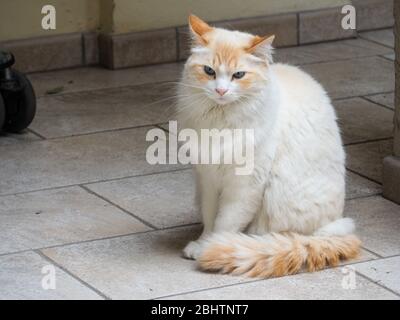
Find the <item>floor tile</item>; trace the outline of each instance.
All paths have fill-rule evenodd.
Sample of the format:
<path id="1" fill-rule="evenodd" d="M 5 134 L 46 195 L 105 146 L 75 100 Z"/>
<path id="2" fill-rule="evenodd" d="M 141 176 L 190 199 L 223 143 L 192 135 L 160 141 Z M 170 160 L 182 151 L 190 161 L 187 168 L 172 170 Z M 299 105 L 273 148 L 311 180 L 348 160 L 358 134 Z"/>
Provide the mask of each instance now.
<path id="1" fill-rule="evenodd" d="M 399 231 L 400 225 L 400 206 L 380 196 L 373 197 L 363 198 L 346 201 L 345 212 L 346 216 L 354 218 L 356 225 L 356 232 L 360 237 L 365 248 L 382 256 L 388 256 L 400 254 L 400 235 Z"/>
<path id="2" fill-rule="evenodd" d="M 342 272 L 342 268 L 338 268 L 312 273 L 306 273 L 285 277 L 234 285 L 215 289 L 196 292 L 170 297 L 172 299 L 191 299 L 195 300 L 220 299 L 234 300 L 239 299 L 274 300 L 291 300 L 295 299 L 302 300 L 349 300 L 353 299 L 357 300 L 392 299 L 400 299 L 396 295 L 365 279 L 359 276 L 355 275 L 355 288 L 353 289 L 346 285 L 346 274 Z"/>
<path id="3" fill-rule="evenodd" d="M 378 55 L 384 55 L 392 53 L 392 49 L 361 39 L 352 39 L 348 40 L 345 40 L 308 45 L 286 48 L 276 49 L 274 55 L 274 59 L 276 62 L 280 62 L 298 65 L 301 65 L 313 63 L 364 57 Z"/>
<path id="4" fill-rule="evenodd" d="M 102 297 L 59 268 L 55 267 L 56 286 L 55 289 L 43 289 L 42 284 L 43 278 L 50 273 L 47 269 L 42 268 L 49 266 L 50 262 L 46 260 L 39 255 L 33 252 L 26 252 L 13 255 L 0 256 L 0 300 L 51 300 L 88 299 L 93 300 L 102 299 Z"/>
<path id="5" fill-rule="evenodd" d="M 381 182 L 382 178 L 382 162 L 384 157 L 392 154 L 393 139 L 388 140 L 378 141 L 346 146 L 345 148 L 347 153 L 346 166 L 347 168 L 378 182 Z"/>
<path id="6" fill-rule="evenodd" d="M 360 142 L 377 139 L 392 137 L 393 135 L 393 119 L 394 113 L 390 110 L 381 107 L 373 103 L 360 98 L 353 98 L 344 100 L 334 101 L 334 103 L 336 110 L 344 144 Z"/>
<path id="7" fill-rule="evenodd" d="M 37 115 L 30 128 L 48 138 L 76 135 L 87 133 L 161 123 L 169 120 L 174 111 L 174 85 L 164 84 L 148 84 L 130 87 L 114 88 L 101 90 L 80 92 L 38 98 L 38 110 Z"/>
<path id="8" fill-rule="evenodd" d="M 200 233 L 200 226 L 195 226 L 158 231 L 154 231 L 135 235 L 47 249 L 43 250 L 43 253 L 91 285 L 112 298 L 119 299 L 146 299 L 221 286 L 229 284 L 252 281 L 252 279 L 227 275 L 222 275 L 202 272 L 197 269 L 196 262 L 181 258 L 181 251 L 188 241 L 197 238 Z M 370 260 L 376 258 L 364 250 L 361 257 L 357 261 Z"/>
<path id="9" fill-rule="evenodd" d="M 359 33 L 359 36 L 364 39 L 370 40 L 390 47 L 394 48 L 394 36 L 393 29 L 385 29 L 381 30 L 378 30 Z"/>
<path id="10" fill-rule="evenodd" d="M 346 199 L 350 199 L 369 196 L 379 194 L 382 192 L 381 185 L 371 181 L 351 172 L 347 171 L 346 174 Z"/>
<path id="11" fill-rule="evenodd" d="M 21 143 L 29 142 L 34 141 L 40 140 L 42 139 L 30 132 L 25 130 L 24 132 L 18 134 L 4 133 L 0 133 L 0 147 L 13 145 Z"/>
<path id="12" fill-rule="evenodd" d="M 377 103 L 388 107 L 392 109 L 394 109 L 394 105 L 395 101 L 394 93 L 393 92 L 391 93 L 387 93 L 372 95 L 366 97 L 367 99 Z"/>
<path id="13" fill-rule="evenodd" d="M 35 92 L 38 97 L 50 94 L 61 94 L 70 92 L 94 90 L 98 89 L 128 86 L 166 81 L 176 81 L 179 79 L 183 64 L 181 63 L 170 63 L 157 65 L 115 70 L 111 70 L 100 67 L 93 67 L 81 68 L 30 74 L 28 76 L 34 86 Z"/>
<path id="14" fill-rule="evenodd" d="M 73 137 L 69 138 L 34 142 L 5 147 L 0 147 L 0 157 L 2 165 L 0 169 L 0 195 L 51 188 L 126 177 L 164 171 L 168 171 L 182 167 L 181 165 L 150 165 L 146 159 L 146 150 L 153 142 L 146 142 L 146 134 L 151 127 L 125 130 Z"/>
<path id="15" fill-rule="evenodd" d="M 348 60 L 320 63 L 302 66 L 302 68 L 316 78 L 324 86 L 328 93 L 333 98 L 342 98 L 358 96 L 384 92 L 394 91 L 394 67 L 392 62 L 380 57 L 370 57 Z"/>
<path id="16" fill-rule="evenodd" d="M 131 178 L 108 182 L 87 185 L 88 188 L 117 204 L 137 216 L 157 227 L 161 228 L 193 223 L 200 222 L 200 217 L 196 207 L 194 199 L 195 195 L 195 184 L 193 170 L 185 170 L 183 171 L 171 172 Z"/>
<path id="17" fill-rule="evenodd" d="M 0 254 L 74 242 L 119 235 L 149 230 L 150 228 L 144 225 L 131 216 L 79 187 L 72 187 L 52 190 L 0 197 Z"/>
<path id="18" fill-rule="evenodd" d="M 378 283 L 400 294 L 400 276 L 399 272 L 400 268 L 400 256 L 390 258 L 377 260 L 378 261 L 371 261 L 359 264 L 356 265 L 356 270 L 362 274 L 366 276 L 373 281 Z"/>
<path id="19" fill-rule="evenodd" d="M 45 254 L 68 270 L 113 299 L 146 299 L 195 290 L 202 289 L 240 282 L 244 278 L 225 275 L 211 274 L 198 271 L 194 261 L 181 258 L 181 251 L 189 240 L 194 240 L 200 233 L 200 227 L 187 227 L 130 236 L 43 250 Z"/>

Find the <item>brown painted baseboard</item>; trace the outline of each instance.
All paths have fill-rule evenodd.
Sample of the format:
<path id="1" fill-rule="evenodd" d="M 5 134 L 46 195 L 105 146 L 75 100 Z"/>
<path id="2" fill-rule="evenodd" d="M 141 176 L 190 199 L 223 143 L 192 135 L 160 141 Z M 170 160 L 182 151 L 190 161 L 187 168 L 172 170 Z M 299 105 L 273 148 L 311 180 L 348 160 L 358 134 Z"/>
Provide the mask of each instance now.
<path id="1" fill-rule="evenodd" d="M 111 69 L 115 69 L 152 64 L 171 62 L 183 60 L 187 58 L 189 52 L 188 30 L 186 26 L 159 30 L 121 34 L 113 34 L 79 33 L 1 42 L 0 46 L 13 52 L 16 57 L 16 67 L 25 72 L 35 72 L 98 64 Z M 212 25 L 233 29 L 237 29 L 257 34 L 276 34 L 275 47 L 283 47 L 356 37 L 356 30 L 342 30 L 341 25 L 341 7 L 311 11 L 217 22 Z M 358 30 L 367 30 L 393 26 L 393 0 L 354 0 L 353 2 L 357 10 L 357 20 Z"/>

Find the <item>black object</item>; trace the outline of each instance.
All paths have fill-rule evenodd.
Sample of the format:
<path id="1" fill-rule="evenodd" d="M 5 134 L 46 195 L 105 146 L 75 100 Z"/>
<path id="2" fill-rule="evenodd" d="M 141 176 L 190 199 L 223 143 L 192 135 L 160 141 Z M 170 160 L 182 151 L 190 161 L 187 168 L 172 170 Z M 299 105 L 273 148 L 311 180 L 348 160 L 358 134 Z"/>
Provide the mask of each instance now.
<path id="1" fill-rule="evenodd" d="M 11 53 L 4 51 L 0 51 L 0 130 L 17 133 L 29 126 L 35 116 L 36 110 L 36 100 L 33 88 L 30 82 L 25 75 L 11 68 L 15 61 L 14 57 Z"/>
<path id="2" fill-rule="evenodd" d="M 0 94 L 0 132 L 3 127 L 5 120 L 5 108 L 3 100 Z"/>

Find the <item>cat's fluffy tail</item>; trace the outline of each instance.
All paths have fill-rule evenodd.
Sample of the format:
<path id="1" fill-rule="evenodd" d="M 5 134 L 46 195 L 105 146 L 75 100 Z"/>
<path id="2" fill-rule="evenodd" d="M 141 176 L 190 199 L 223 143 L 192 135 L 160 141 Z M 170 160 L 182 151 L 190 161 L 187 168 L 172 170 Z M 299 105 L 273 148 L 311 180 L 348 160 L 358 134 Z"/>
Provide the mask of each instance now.
<path id="1" fill-rule="evenodd" d="M 305 268 L 309 271 L 315 271 L 328 266 L 336 266 L 340 261 L 357 257 L 360 251 L 361 241 L 354 235 L 327 236 L 321 235 L 306 236 L 294 233 L 273 233 L 263 236 L 255 236 L 231 233 L 220 233 L 212 236 L 206 240 L 204 249 L 198 260 L 201 269 L 211 271 L 238 275 L 243 274 L 250 277 L 266 278 L 294 274 Z"/>

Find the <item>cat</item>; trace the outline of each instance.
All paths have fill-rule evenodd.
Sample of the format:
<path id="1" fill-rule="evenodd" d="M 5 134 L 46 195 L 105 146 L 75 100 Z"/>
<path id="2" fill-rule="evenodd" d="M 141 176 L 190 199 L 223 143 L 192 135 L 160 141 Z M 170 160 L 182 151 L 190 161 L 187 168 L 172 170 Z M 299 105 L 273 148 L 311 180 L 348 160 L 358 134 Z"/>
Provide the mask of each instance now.
<path id="1" fill-rule="evenodd" d="M 353 233 L 355 228 L 352 219 L 343 217 L 345 193 L 345 154 L 334 109 L 326 92 L 317 81 L 297 67 L 273 62 L 272 56 L 274 36 L 256 36 L 248 33 L 213 27 L 194 15 L 189 15 L 189 27 L 192 38 L 191 54 L 184 67 L 178 91 L 177 114 L 179 128 L 192 128 L 198 132 L 202 129 L 253 128 L 255 133 L 254 146 L 254 169 L 250 175 L 235 175 L 234 170 L 235 165 L 195 165 L 195 170 L 198 200 L 202 216 L 204 229 L 199 239 L 188 244 L 183 251 L 184 258 L 196 259 L 201 270 L 264 278 L 293 274 L 305 269 L 312 271 L 337 264 L 342 260 L 355 258 L 359 255 L 361 242 Z"/>

